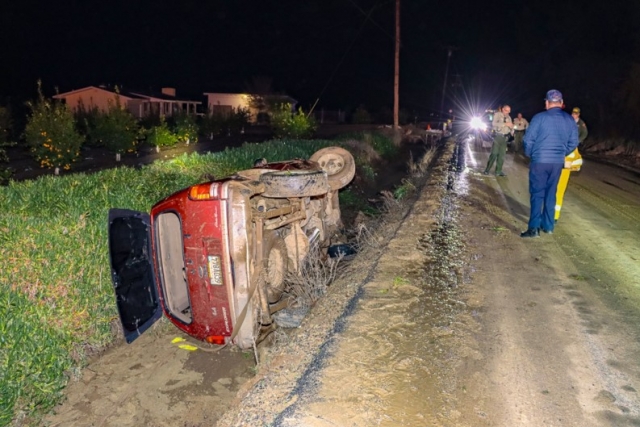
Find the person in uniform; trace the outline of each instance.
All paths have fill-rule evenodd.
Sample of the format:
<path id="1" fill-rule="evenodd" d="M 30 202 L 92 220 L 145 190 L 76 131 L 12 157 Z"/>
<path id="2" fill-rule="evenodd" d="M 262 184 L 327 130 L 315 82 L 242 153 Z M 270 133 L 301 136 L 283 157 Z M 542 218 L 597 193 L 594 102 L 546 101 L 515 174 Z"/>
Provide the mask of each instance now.
<path id="1" fill-rule="evenodd" d="M 556 190 L 566 156 L 573 152 L 578 147 L 578 128 L 572 117 L 562 110 L 563 102 L 563 97 L 560 91 L 553 89 L 547 92 L 545 99 L 545 105 L 546 111 L 536 114 L 533 118 L 523 138 L 525 155 L 530 158 L 529 184 L 530 200 L 530 216 L 528 224 L 528 229 L 519 235 L 524 238 L 539 237 L 540 230 L 546 233 L 552 233 L 554 229 L 554 215 L 556 200 Z"/>
<path id="2" fill-rule="evenodd" d="M 522 145 L 524 134 L 530 123 L 523 117 L 521 113 L 517 113 L 517 118 L 513 120 L 514 128 L 514 145 L 513 149 L 515 153 L 521 153 L 523 148 Z"/>
<path id="3" fill-rule="evenodd" d="M 501 109 L 494 114 L 492 125 L 494 135 L 491 152 L 483 175 L 488 175 L 495 161 L 496 166 L 495 171 L 495 176 L 506 176 L 502 169 L 507 148 L 507 141 L 513 128 L 512 118 L 509 116 L 511 109 L 509 105 L 504 105 Z"/>
<path id="4" fill-rule="evenodd" d="M 571 172 L 575 172 L 580 170 L 583 163 L 582 157 L 577 147 L 575 150 L 565 157 L 565 163 L 561 173 L 557 188 L 556 195 L 555 214 L 554 218 L 556 223 L 560 216 L 565 190 L 566 191 Z M 588 130 L 584 121 L 580 117 L 581 108 L 575 107 L 572 111 L 572 116 L 578 128 L 578 139 L 579 143 L 578 147 L 582 147 L 584 141 L 588 135 Z"/>
<path id="5" fill-rule="evenodd" d="M 586 124 L 580 117 L 581 111 L 579 107 L 574 107 L 571 114 L 575 121 L 578 127 L 579 148 L 583 148 L 583 141 L 587 138 L 588 134 L 588 130 Z"/>

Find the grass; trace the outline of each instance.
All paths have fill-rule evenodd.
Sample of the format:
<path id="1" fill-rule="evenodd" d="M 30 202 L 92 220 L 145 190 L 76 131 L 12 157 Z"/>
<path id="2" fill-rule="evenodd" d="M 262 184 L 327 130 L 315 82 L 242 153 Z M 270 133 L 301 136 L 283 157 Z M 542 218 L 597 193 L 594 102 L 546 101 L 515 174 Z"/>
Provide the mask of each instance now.
<path id="1" fill-rule="evenodd" d="M 0 427 L 18 422 L 22 425 L 36 425 L 41 416 L 60 401 L 65 386 L 86 362 L 88 356 L 106 348 L 119 339 L 116 324 L 117 314 L 110 276 L 107 242 L 107 214 L 111 206 L 148 212 L 155 202 L 180 189 L 203 180 L 203 176 L 225 177 L 238 170 L 251 167 L 254 159 L 264 157 L 271 161 L 308 157 L 323 146 L 336 145 L 336 141 L 318 140 L 285 140 L 246 145 L 236 149 L 202 155 L 186 154 L 171 160 L 159 162 L 137 169 L 125 167 L 101 171 L 91 175 L 76 174 L 59 177 L 45 176 L 33 181 L 11 182 L 0 188 Z M 383 146 L 376 136 L 372 138 L 378 145 Z"/>

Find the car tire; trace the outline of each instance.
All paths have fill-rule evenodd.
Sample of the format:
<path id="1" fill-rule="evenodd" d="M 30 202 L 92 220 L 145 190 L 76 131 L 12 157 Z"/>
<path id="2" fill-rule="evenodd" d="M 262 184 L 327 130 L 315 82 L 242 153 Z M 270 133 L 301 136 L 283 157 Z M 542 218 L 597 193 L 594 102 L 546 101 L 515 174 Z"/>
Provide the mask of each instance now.
<path id="1" fill-rule="evenodd" d="M 264 243 L 265 282 L 267 299 L 270 304 L 277 302 L 281 297 L 284 291 L 286 275 L 288 270 L 289 259 L 285 242 L 280 236 L 274 233 L 265 236 Z"/>
<path id="2" fill-rule="evenodd" d="M 277 171 L 265 173 L 260 175 L 259 179 L 265 186 L 265 191 L 261 194 L 266 197 L 279 198 L 293 198 L 317 196 L 326 194 L 330 189 L 326 172 L 319 170 L 292 170 L 288 171 Z"/>
<path id="3" fill-rule="evenodd" d="M 320 166 L 327 174 L 330 188 L 334 191 L 342 188 L 349 184 L 355 175 L 356 170 L 354 158 L 350 152 L 341 147 L 327 147 L 318 151 L 311 156 L 310 160 L 317 162 Z"/>

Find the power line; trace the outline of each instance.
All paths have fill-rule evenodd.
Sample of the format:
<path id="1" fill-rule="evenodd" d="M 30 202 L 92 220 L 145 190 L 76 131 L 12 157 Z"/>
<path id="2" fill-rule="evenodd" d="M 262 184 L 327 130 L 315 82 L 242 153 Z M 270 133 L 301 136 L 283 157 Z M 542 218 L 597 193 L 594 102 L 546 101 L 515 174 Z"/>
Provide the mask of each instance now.
<path id="1" fill-rule="evenodd" d="M 357 40 L 369 19 L 372 13 L 378 6 L 376 3 L 370 10 L 366 16 L 351 44 L 345 52 L 331 75 L 311 108 L 308 114 L 309 115 L 312 113 L 315 107 L 326 90 L 342 64 L 346 58 L 347 55 Z"/>

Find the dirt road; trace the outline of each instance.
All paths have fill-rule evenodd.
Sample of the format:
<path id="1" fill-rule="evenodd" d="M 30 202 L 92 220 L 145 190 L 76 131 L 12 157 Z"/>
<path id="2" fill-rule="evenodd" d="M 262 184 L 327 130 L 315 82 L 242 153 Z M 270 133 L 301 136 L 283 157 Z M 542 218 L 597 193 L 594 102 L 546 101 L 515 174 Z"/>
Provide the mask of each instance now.
<path id="1" fill-rule="evenodd" d="M 276 335 L 272 348 L 261 350 L 261 366 L 253 377 L 251 355 L 239 353 L 216 354 L 183 351 L 170 342 L 176 330 L 159 330 L 146 342 L 113 352 L 86 373 L 82 381 L 70 387 L 69 399 L 47 423 L 56 426 L 405 426 L 640 426 L 640 175 L 589 161 L 570 181 L 563 212 L 554 234 L 534 239 L 519 238 L 528 218 L 528 171 L 523 161 L 510 154 L 505 166 L 506 179 L 481 175 L 487 153 L 461 147 L 457 160 L 450 164 L 456 146 L 449 144 L 408 212 L 398 207 L 397 215 L 370 231 L 370 247 L 353 260 L 346 275 L 332 286 L 331 292 L 317 304 L 300 328 Z"/>
<path id="2" fill-rule="evenodd" d="M 640 374 L 638 250 L 640 207 L 639 175 L 587 161 L 583 171 L 571 182 L 563 214 L 555 234 L 531 240 L 519 238 L 528 218 L 528 171 L 523 161 L 509 156 L 506 179 L 481 175 L 487 153 L 465 150 L 466 170 L 460 174 L 449 173 L 450 179 L 432 180 L 397 231 L 335 329 L 293 385 L 287 386 L 279 370 L 265 374 L 233 413 L 227 413 L 220 425 L 331 426 L 640 426 Z M 289 368 L 295 349 L 281 352 L 280 366 Z"/>

